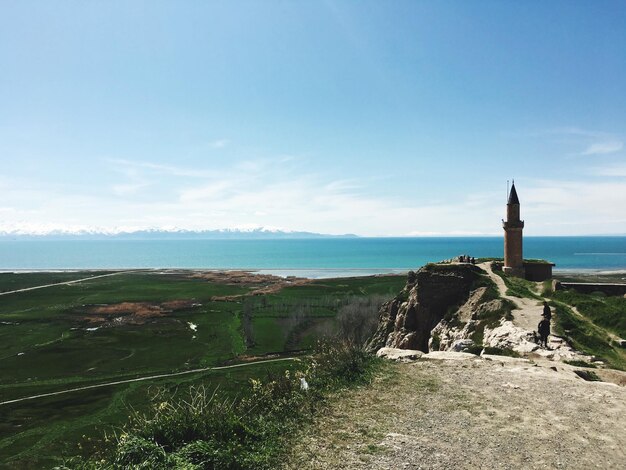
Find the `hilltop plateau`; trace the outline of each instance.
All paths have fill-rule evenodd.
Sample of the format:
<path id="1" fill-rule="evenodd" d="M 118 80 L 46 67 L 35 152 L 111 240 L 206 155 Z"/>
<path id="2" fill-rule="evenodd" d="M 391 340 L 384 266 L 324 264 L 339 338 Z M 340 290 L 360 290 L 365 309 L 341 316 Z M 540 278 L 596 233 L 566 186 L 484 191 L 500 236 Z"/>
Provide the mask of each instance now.
<path id="1" fill-rule="evenodd" d="M 554 293 L 548 283 L 533 283 L 495 273 L 490 262 L 478 265 L 458 264 L 430 265 L 410 274 L 404 290 L 380 309 L 378 328 L 367 347 L 392 361 L 383 365 L 369 386 L 334 395 L 327 413 L 319 418 L 298 443 L 286 468 L 371 469 L 408 468 L 439 469 L 512 468 L 621 468 L 626 457 L 626 374 L 623 370 L 626 356 L 616 333 L 624 334 L 617 324 L 605 329 L 585 316 L 587 309 L 609 304 L 624 307 L 626 299 L 587 295 L 583 305 L 577 293 Z M 554 311 L 553 324 L 558 335 L 552 335 L 547 348 L 539 347 L 534 329 L 541 318 L 543 299 L 549 301 Z M 578 300 L 580 310 L 564 301 Z"/>

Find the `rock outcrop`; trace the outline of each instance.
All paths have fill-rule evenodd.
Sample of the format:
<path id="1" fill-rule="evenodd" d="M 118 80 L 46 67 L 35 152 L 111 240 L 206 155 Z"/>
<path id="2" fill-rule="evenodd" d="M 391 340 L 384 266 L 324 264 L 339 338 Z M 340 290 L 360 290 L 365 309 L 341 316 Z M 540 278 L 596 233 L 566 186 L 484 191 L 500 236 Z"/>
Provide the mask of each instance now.
<path id="1" fill-rule="evenodd" d="M 419 350 L 429 352 L 429 341 L 432 329 L 448 316 L 450 320 L 458 318 L 459 306 L 465 304 L 481 275 L 481 269 L 471 265 L 443 265 L 428 265 L 422 268 L 416 273 L 410 272 L 406 287 L 397 297 L 383 305 L 379 313 L 379 324 L 376 332 L 368 344 L 369 350 L 377 350 L 384 347 Z M 472 306 L 468 306 L 468 310 L 462 314 L 470 319 L 473 313 Z M 484 292 L 476 298 L 472 297 L 475 303 L 480 304 Z"/>

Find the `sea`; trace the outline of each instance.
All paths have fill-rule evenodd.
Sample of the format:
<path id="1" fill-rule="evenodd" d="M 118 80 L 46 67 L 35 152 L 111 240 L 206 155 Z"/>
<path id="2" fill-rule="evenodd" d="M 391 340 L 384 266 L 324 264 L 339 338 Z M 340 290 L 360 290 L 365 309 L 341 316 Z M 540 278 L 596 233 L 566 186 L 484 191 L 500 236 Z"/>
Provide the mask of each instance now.
<path id="1" fill-rule="evenodd" d="M 0 271 L 68 270 L 95 269 L 241 269 L 287 276 L 298 276 L 315 278 L 353 276 L 389 273 L 400 273 L 416 269 L 428 263 L 452 258 L 464 254 L 475 257 L 503 257 L 503 237 L 421 237 L 417 238 L 326 238 L 304 239 L 152 240 L 0 240 Z M 524 237 L 524 258 L 529 259 L 544 259 L 555 263 L 555 271 L 626 272 L 626 236 L 600 237 Z"/>

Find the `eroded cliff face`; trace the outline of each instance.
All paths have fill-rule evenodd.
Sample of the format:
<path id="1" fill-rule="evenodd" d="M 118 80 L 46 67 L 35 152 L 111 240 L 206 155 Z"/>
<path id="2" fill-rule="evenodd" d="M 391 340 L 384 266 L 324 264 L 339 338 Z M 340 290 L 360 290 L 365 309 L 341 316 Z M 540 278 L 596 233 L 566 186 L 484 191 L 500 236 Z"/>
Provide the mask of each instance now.
<path id="1" fill-rule="evenodd" d="M 480 269 L 470 265 L 427 265 L 415 273 L 410 271 L 406 287 L 397 297 L 383 305 L 380 310 L 378 329 L 367 345 L 370 350 L 376 350 L 384 346 L 406 349 L 415 349 L 428 352 L 431 330 L 446 318 L 453 319 L 459 315 L 459 307 L 466 303 L 480 275 Z"/>

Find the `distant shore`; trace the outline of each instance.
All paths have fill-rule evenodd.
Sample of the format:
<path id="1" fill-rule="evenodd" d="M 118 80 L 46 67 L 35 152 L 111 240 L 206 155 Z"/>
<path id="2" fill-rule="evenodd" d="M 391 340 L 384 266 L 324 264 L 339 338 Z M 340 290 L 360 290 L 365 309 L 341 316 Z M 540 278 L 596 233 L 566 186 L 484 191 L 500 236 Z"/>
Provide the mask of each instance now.
<path id="1" fill-rule="evenodd" d="M 111 268 L 107 269 L 93 268 L 41 269 L 0 269 L 0 274 L 11 273 L 19 274 L 38 273 L 90 273 L 97 274 L 105 272 L 146 272 L 163 273 L 190 272 L 248 272 L 252 274 L 271 275 L 285 278 L 292 277 L 298 278 L 317 279 L 347 278 L 383 275 L 404 275 L 411 269 L 399 268 L 277 268 L 273 269 L 255 268 L 168 268 Z M 584 268 L 572 268 L 570 269 L 555 269 L 553 273 L 555 277 L 572 276 L 602 276 L 613 277 L 623 275 L 626 281 L 626 269 L 617 269 L 613 270 Z M 417 266 L 412 270 L 417 270 L 421 266 Z"/>

